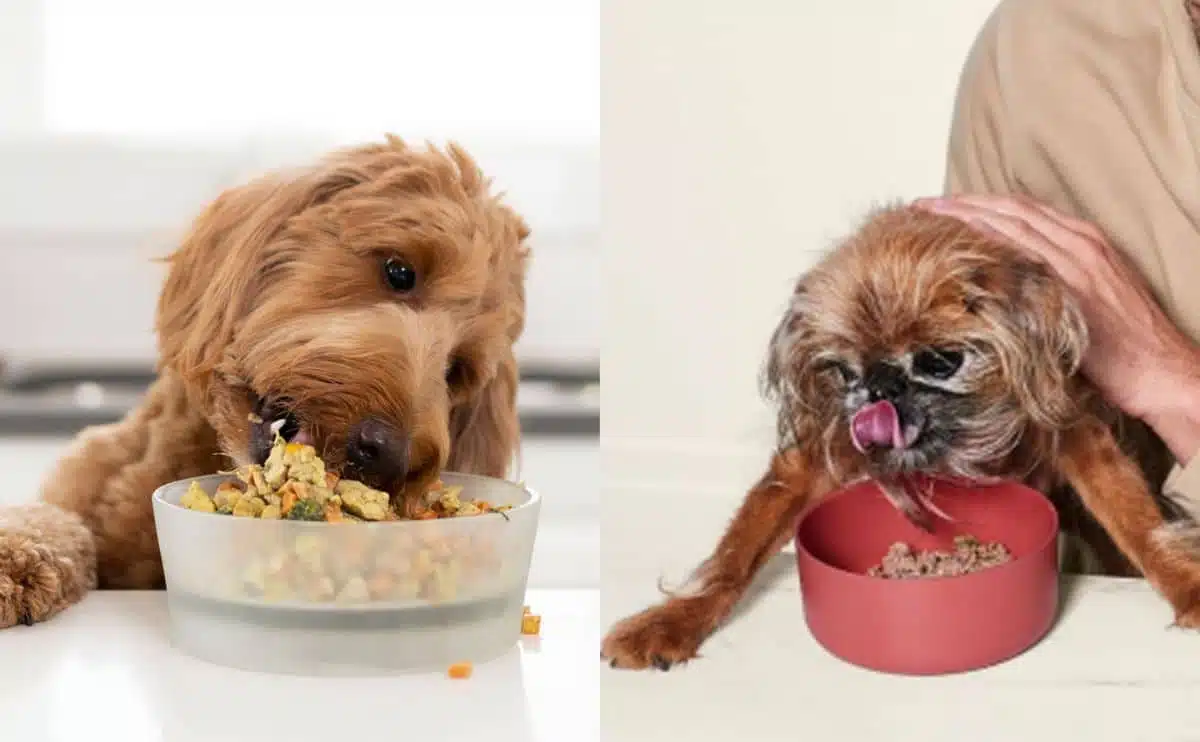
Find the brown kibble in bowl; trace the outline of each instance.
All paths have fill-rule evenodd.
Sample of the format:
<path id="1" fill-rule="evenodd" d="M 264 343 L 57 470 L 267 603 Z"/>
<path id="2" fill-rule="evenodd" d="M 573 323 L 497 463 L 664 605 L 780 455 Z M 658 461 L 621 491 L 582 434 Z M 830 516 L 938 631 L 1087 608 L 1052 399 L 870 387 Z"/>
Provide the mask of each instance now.
<path id="1" fill-rule="evenodd" d="M 880 563 L 869 569 L 866 575 L 886 579 L 912 579 L 960 576 L 977 572 L 1009 562 L 1013 557 L 1005 546 L 997 542 L 984 543 L 969 535 L 955 536 L 953 551 L 934 550 L 924 551 L 914 551 L 908 544 L 901 542 L 892 545 Z"/>

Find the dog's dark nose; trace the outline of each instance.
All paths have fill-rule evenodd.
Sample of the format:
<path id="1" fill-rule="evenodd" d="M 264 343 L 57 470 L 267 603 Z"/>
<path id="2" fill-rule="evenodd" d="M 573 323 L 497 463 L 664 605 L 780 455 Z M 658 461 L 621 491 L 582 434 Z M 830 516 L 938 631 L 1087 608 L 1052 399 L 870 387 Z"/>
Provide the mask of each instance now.
<path id="1" fill-rule="evenodd" d="M 379 484 L 386 483 L 402 478 L 407 473 L 409 461 L 409 437 L 403 434 L 394 427 L 376 419 L 367 419 L 352 428 L 347 438 L 347 462 L 357 470 L 363 477 Z"/>
<path id="2" fill-rule="evenodd" d="M 864 372 L 863 381 L 872 401 L 886 400 L 894 401 L 904 394 L 908 388 L 908 381 L 903 370 L 886 363 L 878 362 L 870 365 Z"/>

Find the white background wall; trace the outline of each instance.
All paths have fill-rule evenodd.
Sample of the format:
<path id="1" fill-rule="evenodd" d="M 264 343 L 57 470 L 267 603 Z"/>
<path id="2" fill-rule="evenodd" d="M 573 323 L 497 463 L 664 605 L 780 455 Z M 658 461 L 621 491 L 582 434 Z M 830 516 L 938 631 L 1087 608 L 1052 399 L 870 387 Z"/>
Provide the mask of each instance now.
<path id="1" fill-rule="evenodd" d="M 602 450 L 605 490 L 670 489 L 737 499 L 761 469 L 772 444 L 772 416 L 758 394 L 757 383 L 768 339 L 797 276 L 874 202 L 925 195 L 941 189 L 947 132 L 960 65 L 995 0 L 824 2 L 677 0 L 649 3 L 636 0 L 609 0 L 603 6 L 607 36 L 602 47 L 602 247 L 605 263 Z"/>
<path id="2" fill-rule="evenodd" d="M 0 319 L 0 356 L 149 361 L 154 354 L 150 323 L 161 274 L 146 261 L 170 250 L 190 218 L 217 192 L 265 169 L 310 160 L 329 148 L 378 139 L 390 131 L 415 141 L 459 139 L 534 227 L 528 331 L 519 351 L 522 359 L 594 367 L 598 362 L 600 312 L 598 247 L 599 29 L 597 0 L 339 0 L 334 7 L 312 0 L 0 0 L 0 272 L 9 286 L 0 296 Z"/>

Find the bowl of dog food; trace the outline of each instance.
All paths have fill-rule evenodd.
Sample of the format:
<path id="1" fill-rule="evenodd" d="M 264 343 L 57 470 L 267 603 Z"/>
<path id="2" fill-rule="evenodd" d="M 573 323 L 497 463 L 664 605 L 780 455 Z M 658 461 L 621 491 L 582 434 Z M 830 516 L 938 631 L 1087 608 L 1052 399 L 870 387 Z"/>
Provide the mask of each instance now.
<path id="1" fill-rule="evenodd" d="M 328 472 L 312 447 L 278 440 L 265 464 L 166 484 L 153 494 L 154 515 L 165 576 L 172 642 L 186 653 L 214 663 L 248 670 L 307 675 L 352 675 L 456 670 L 493 659 L 514 647 L 531 620 L 524 598 L 540 510 L 540 496 L 520 484 L 498 479 L 447 472 L 416 506 L 398 513 L 387 494 Z"/>
<path id="2" fill-rule="evenodd" d="M 981 669 L 1014 658 L 1043 639 L 1057 615 L 1059 595 L 1058 514 L 1048 499 L 1035 490 L 1014 482 L 978 486 L 935 479 L 919 479 L 906 486 L 922 488 L 922 498 L 938 516 L 928 519 L 928 530 L 916 526 L 894 506 L 877 483 L 868 480 L 831 495 L 809 510 L 797 524 L 795 543 L 805 618 L 812 635 L 829 653 L 860 667 L 893 674 L 938 675 Z"/>

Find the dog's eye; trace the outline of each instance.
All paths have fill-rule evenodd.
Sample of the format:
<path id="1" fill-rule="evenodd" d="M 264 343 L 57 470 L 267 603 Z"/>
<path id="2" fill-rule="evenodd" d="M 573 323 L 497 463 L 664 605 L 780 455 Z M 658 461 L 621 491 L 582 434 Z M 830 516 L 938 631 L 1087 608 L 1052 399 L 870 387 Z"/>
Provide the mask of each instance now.
<path id="1" fill-rule="evenodd" d="M 921 375 L 938 379 L 947 379 L 953 376 L 961 367 L 964 361 L 964 355 L 961 351 L 945 349 L 929 349 L 917 353 L 913 358 L 913 370 Z"/>
<path id="2" fill-rule="evenodd" d="M 840 361 L 829 361 L 824 365 L 823 370 L 835 373 L 842 382 L 846 384 L 850 384 L 857 379 L 857 375 L 849 365 Z"/>
<path id="3" fill-rule="evenodd" d="M 411 292 L 416 287 L 417 277 L 415 269 L 409 264 L 398 258 L 388 258 L 384 264 L 384 274 L 389 287 L 396 292 L 405 293 Z"/>
<path id="4" fill-rule="evenodd" d="M 465 380 L 464 364 L 460 359 L 452 358 L 447 365 L 445 372 L 445 378 L 449 386 L 454 388 L 462 385 Z"/>

